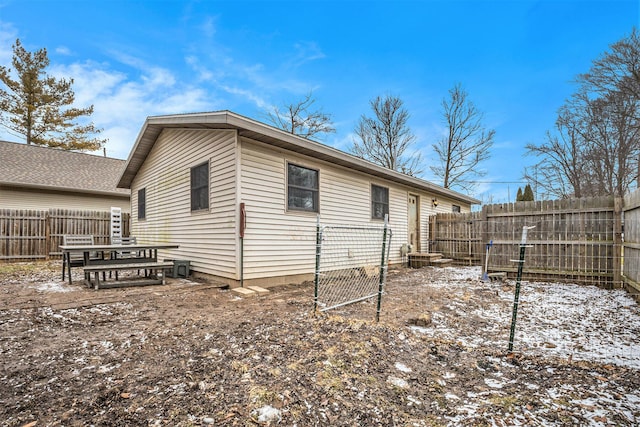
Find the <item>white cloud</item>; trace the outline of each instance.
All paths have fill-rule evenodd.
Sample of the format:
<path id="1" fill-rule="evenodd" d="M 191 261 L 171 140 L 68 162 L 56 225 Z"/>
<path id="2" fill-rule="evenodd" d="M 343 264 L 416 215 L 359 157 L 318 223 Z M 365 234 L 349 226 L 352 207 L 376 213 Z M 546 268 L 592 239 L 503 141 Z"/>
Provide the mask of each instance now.
<path id="1" fill-rule="evenodd" d="M 127 80 L 126 74 L 107 69 L 106 65 L 96 63 L 91 61 L 81 63 L 74 63 L 67 65 L 55 65 L 50 68 L 49 73 L 56 78 L 73 78 L 74 82 L 74 89 L 76 97 L 76 105 L 80 107 L 92 104 L 95 99 L 112 93 L 117 86 Z"/>
<path id="2" fill-rule="evenodd" d="M 271 107 L 268 102 L 264 100 L 261 96 L 255 93 L 250 90 L 240 88 L 226 85 L 221 85 L 221 89 L 231 94 L 235 95 L 239 95 L 249 100 L 255 104 L 258 108 L 263 109 L 267 109 Z"/>
<path id="3" fill-rule="evenodd" d="M 185 57 L 185 63 L 195 73 L 197 82 L 201 85 L 208 85 L 211 93 L 226 93 L 239 99 L 236 103 L 248 102 L 262 110 L 268 109 L 270 104 L 267 100 L 269 93 L 273 93 L 272 89 L 275 85 L 270 80 L 261 63 L 246 64 L 240 64 L 232 58 L 222 54 L 216 48 L 215 43 L 208 49 L 217 53 L 211 55 L 207 52 L 195 52 Z"/>
<path id="4" fill-rule="evenodd" d="M 126 158 L 146 117 L 156 115 L 211 110 L 216 105 L 211 102 L 206 90 L 180 83 L 171 71 L 155 66 L 149 66 L 143 62 L 131 57 L 127 57 L 127 63 L 137 66 L 134 70 L 135 79 L 125 72 L 113 70 L 109 65 L 92 62 L 76 63 L 52 67 L 51 74 L 57 77 L 66 77 L 73 76 L 74 82 L 73 89 L 76 96 L 76 106 L 83 107 L 94 104 L 94 112 L 91 119 L 96 126 L 103 129 L 101 136 L 109 139 L 106 146 L 108 155 L 112 157 Z"/>
<path id="5" fill-rule="evenodd" d="M 141 70 L 145 69 L 148 67 L 145 62 L 141 59 L 131 55 L 127 54 L 120 50 L 112 49 L 107 52 L 115 61 L 130 67 L 134 69 Z"/>
<path id="6" fill-rule="evenodd" d="M 215 79 L 215 75 L 212 71 L 201 65 L 197 57 L 192 55 L 185 58 L 186 63 L 195 71 L 197 76 L 197 80 L 202 81 L 207 81 Z"/>
<path id="7" fill-rule="evenodd" d="M 250 62 L 244 61 L 237 55 L 233 55 L 228 46 L 217 42 L 214 37 L 216 33 L 217 16 L 205 18 L 198 28 L 202 31 L 207 40 L 204 44 L 201 39 L 191 45 L 189 54 L 185 56 L 185 62 L 191 70 L 195 73 L 195 77 L 199 82 L 208 84 L 213 92 L 223 91 L 236 97 L 236 103 L 246 101 L 262 109 L 266 108 L 271 104 L 287 101 L 287 96 L 282 94 L 305 94 L 318 85 L 313 85 L 292 76 L 292 70 L 307 62 L 326 57 L 315 42 L 300 41 L 293 46 L 294 52 L 283 63 L 273 63 L 271 57 L 265 58 L 265 62 L 251 60 Z"/>
<path id="8" fill-rule="evenodd" d="M 155 88 L 172 87 L 176 84 L 176 79 L 174 75 L 171 71 L 158 67 L 151 67 L 146 70 L 146 73 L 141 77 L 146 86 L 147 86 L 151 89 Z"/>
<path id="9" fill-rule="evenodd" d="M 306 94 L 314 85 L 292 76 L 292 68 L 324 58 L 324 54 L 316 43 L 304 41 L 295 44 L 288 60 L 274 63 L 271 57 L 265 58 L 265 63 L 255 59 L 245 60 L 230 51 L 228 46 L 216 42 L 218 16 L 209 16 L 201 20 L 196 32 L 197 36 L 187 50 L 182 63 L 176 63 L 171 69 L 152 63 L 137 56 L 126 53 L 129 49 L 113 49 L 104 53 L 109 55 L 113 62 L 98 62 L 89 60 L 72 62 L 73 46 L 59 46 L 56 50 L 58 63 L 53 63 L 47 72 L 58 78 L 74 78 L 75 107 L 94 106 L 94 112 L 89 119 L 99 128 L 103 129 L 102 137 L 109 139 L 106 147 L 109 156 L 126 158 L 146 117 L 154 115 L 233 109 L 245 114 L 250 114 L 257 110 L 267 111 L 275 102 L 291 102 L 287 96 Z M 19 33 L 11 25 L 0 22 L 0 63 L 10 63 L 12 52 L 10 47 Z M 335 146 L 346 149 L 352 143 L 349 135 Z"/>
<path id="10" fill-rule="evenodd" d="M 12 47 L 18 37 L 18 33 L 12 24 L 0 21 L 0 65 L 7 65 L 11 63 L 13 52 Z"/>
<path id="11" fill-rule="evenodd" d="M 339 136 L 330 136 L 325 139 L 325 143 L 339 150 L 349 153 L 351 148 L 353 145 L 354 141 L 358 139 L 358 136 L 352 132 L 347 133 L 347 134 Z"/>
<path id="12" fill-rule="evenodd" d="M 295 68 L 299 67 L 308 62 L 320 59 L 324 59 L 326 56 L 322 51 L 316 42 L 308 41 L 302 41 L 294 44 L 295 55 L 287 63 L 290 67 Z"/>
<path id="13" fill-rule="evenodd" d="M 209 16 L 204 19 L 204 21 L 200 28 L 206 38 L 212 38 L 216 33 L 216 26 L 218 18 L 217 16 Z"/>
<path id="14" fill-rule="evenodd" d="M 141 124 L 136 128 L 129 126 L 113 126 L 105 129 L 101 136 L 103 138 L 109 139 L 105 146 L 108 157 L 112 157 L 126 159 L 140 130 Z"/>
<path id="15" fill-rule="evenodd" d="M 493 146 L 493 150 L 503 149 L 507 149 L 511 150 L 515 148 L 519 148 L 522 144 L 517 144 L 513 141 L 509 140 L 499 140 L 494 142 Z"/>
<path id="16" fill-rule="evenodd" d="M 220 104 L 215 102 L 210 101 L 206 91 L 198 88 L 191 88 L 184 91 L 176 92 L 165 98 L 162 105 L 158 105 L 157 109 L 159 113 L 164 114 L 184 113 L 193 112 L 199 112 L 217 110 L 222 108 Z"/>
<path id="17" fill-rule="evenodd" d="M 55 52 L 59 54 L 64 56 L 68 56 L 71 55 L 71 51 L 68 47 L 64 46 L 60 46 L 55 49 Z"/>

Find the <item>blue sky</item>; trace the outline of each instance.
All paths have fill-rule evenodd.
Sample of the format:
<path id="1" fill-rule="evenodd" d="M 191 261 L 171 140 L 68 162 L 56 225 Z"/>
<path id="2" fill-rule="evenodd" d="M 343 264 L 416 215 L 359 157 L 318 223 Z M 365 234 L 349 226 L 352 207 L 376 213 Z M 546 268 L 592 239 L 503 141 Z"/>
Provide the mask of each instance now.
<path id="1" fill-rule="evenodd" d="M 323 143 L 348 151 L 354 140 L 354 128 L 361 114 L 371 115 L 369 100 L 379 95 L 400 96 L 411 116 L 409 124 L 417 139 L 417 148 L 425 160 L 423 178 L 439 183 L 427 169 L 435 159 L 432 146 L 445 132 L 440 106 L 449 89 L 459 82 L 485 116 L 484 125 L 497 131 L 491 159 L 482 166 L 488 173 L 473 195 L 486 202 L 513 201 L 525 167 L 535 163 L 535 157 L 525 156 L 524 144 L 544 142 L 545 132 L 553 127 L 558 107 L 575 91 L 574 76 L 588 70 L 591 62 L 640 23 L 640 0 L 444 1 L 114 1 L 64 1 L 0 0 L 0 64 L 10 65 L 11 46 L 18 37 L 28 51 L 46 47 L 51 61 L 50 74 L 73 78 L 78 106 L 95 105 L 93 120 L 109 140 L 106 146 L 108 156 L 126 159 L 146 116 L 226 109 L 262 121 L 271 106 L 295 102 L 312 90 L 318 106 L 332 115 L 337 132 L 324 138 Z M 0 130 L 0 139 L 19 141 L 17 137 Z"/>

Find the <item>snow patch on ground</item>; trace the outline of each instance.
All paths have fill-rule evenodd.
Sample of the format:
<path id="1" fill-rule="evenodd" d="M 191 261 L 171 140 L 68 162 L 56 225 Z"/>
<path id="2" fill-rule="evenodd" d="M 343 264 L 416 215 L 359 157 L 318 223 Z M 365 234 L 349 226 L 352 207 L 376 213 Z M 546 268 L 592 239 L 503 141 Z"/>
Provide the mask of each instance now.
<path id="1" fill-rule="evenodd" d="M 391 376 L 387 377 L 387 382 L 397 387 L 404 389 L 408 388 L 408 382 L 405 380 L 397 377 Z"/>
<path id="2" fill-rule="evenodd" d="M 412 369 L 403 364 L 399 362 L 396 362 L 395 364 L 395 368 L 400 371 L 406 373 L 411 373 L 412 371 Z"/>
<path id="3" fill-rule="evenodd" d="M 503 388 L 504 384 L 504 382 L 497 380 L 493 378 L 485 378 L 485 383 L 488 387 L 498 389 Z"/>
<path id="4" fill-rule="evenodd" d="M 558 283 L 544 283 L 522 282 L 517 316 L 514 351 L 578 360 L 585 360 L 640 369 L 640 307 L 623 289 L 607 290 L 593 286 Z M 480 280 L 481 267 L 446 267 L 438 279 L 423 285 L 448 292 L 453 299 L 440 311 L 432 313 L 432 325 L 427 328 L 412 326 L 412 331 L 455 341 L 467 347 L 494 346 L 498 348 L 507 348 L 512 315 L 514 295 L 514 282 L 484 282 Z M 465 315 L 477 318 L 477 328 L 467 334 L 461 332 L 457 327 L 455 317 Z M 498 296 L 495 303 L 474 303 L 473 292 L 493 292 Z"/>
<path id="5" fill-rule="evenodd" d="M 75 289 L 70 287 L 64 282 L 47 282 L 45 283 L 37 283 L 34 287 L 36 290 L 44 292 L 69 292 Z"/>

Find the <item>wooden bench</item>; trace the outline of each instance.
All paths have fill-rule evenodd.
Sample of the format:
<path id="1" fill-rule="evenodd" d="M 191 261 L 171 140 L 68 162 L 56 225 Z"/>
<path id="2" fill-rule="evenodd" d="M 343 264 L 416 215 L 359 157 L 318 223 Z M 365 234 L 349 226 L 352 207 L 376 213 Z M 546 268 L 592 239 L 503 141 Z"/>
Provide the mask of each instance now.
<path id="1" fill-rule="evenodd" d="M 113 244 L 124 245 L 136 245 L 137 243 L 137 239 L 134 235 L 129 237 L 112 237 L 111 239 L 111 243 Z M 131 253 L 127 251 L 122 251 L 118 253 L 120 254 L 118 255 L 130 255 Z"/>
<path id="2" fill-rule="evenodd" d="M 130 236 L 128 237 L 111 237 L 111 244 L 124 245 L 137 245 L 137 238 L 134 236 Z M 116 258 L 121 259 L 134 258 L 144 256 L 143 251 L 132 252 L 130 251 L 117 251 L 111 254 Z M 118 270 L 115 270 L 115 277 L 118 281 Z M 111 270 L 109 273 L 109 277 L 111 277 Z"/>
<path id="3" fill-rule="evenodd" d="M 86 276 L 90 277 L 92 273 L 95 274 L 93 283 L 94 289 L 130 286 L 139 286 L 146 285 L 165 284 L 165 275 L 163 271 L 160 279 L 158 276 L 158 270 L 163 270 L 167 268 L 173 268 L 173 262 L 134 262 L 133 259 L 118 259 L 116 263 L 106 262 L 100 264 L 84 266 L 84 271 Z M 143 278 L 138 280 L 118 281 L 106 281 L 100 282 L 100 273 L 111 272 L 112 271 L 117 272 L 125 270 L 143 270 L 151 272 Z M 155 276 L 155 278 L 150 277 Z"/>
<path id="4" fill-rule="evenodd" d="M 84 265 L 84 255 L 83 251 L 69 251 L 67 254 L 63 255 L 62 278 L 63 282 L 65 279 L 65 268 L 67 269 L 70 283 L 71 283 L 71 267 L 80 267 Z M 94 245 L 94 235 L 63 235 L 63 245 L 67 246 L 79 246 Z M 96 252 L 90 254 L 90 258 L 97 259 L 103 259 L 105 256 L 98 256 Z"/>

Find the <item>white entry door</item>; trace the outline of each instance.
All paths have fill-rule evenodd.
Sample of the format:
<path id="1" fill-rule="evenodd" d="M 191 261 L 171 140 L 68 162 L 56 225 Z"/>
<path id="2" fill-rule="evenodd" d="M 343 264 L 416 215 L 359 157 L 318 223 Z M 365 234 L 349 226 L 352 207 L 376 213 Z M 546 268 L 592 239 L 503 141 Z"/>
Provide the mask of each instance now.
<path id="1" fill-rule="evenodd" d="M 419 212 L 419 196 L 411 194 L 409 194 L 408 201 L 408 226 L 409 242 L 413 248 L 413 252 L 420 252 L 420 235 Z"/>

